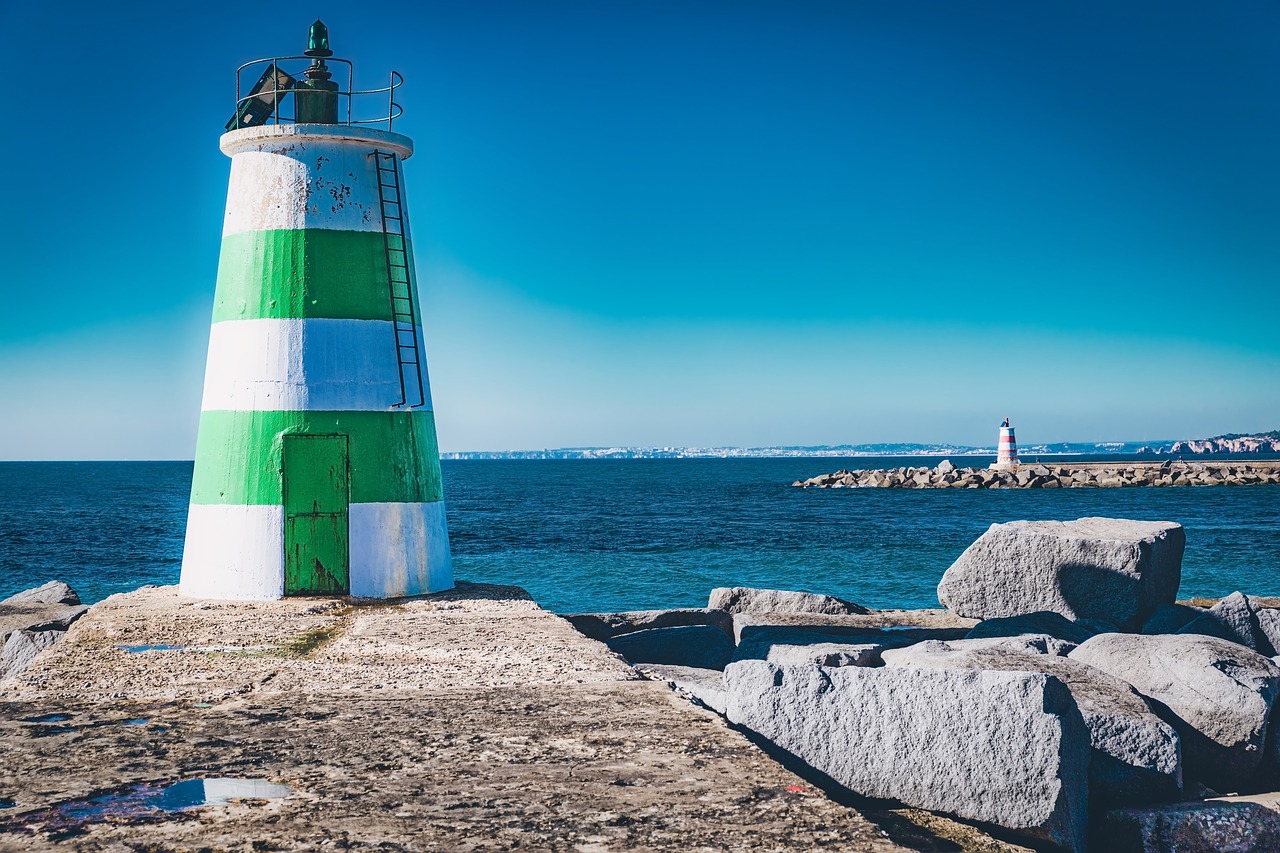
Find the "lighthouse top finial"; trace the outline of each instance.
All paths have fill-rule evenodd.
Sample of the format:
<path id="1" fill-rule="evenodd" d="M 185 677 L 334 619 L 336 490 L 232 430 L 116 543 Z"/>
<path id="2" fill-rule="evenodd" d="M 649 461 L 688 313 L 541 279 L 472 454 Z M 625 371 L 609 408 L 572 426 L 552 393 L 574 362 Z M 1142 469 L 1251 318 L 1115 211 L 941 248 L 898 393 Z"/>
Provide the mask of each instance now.
<path id="1" fill-rule="evenodd" d="M 327 26 L 318 18 L 310 27 L 308 41 L 308 49 L 304 52 L 304 56 L 323 58 L 331 57 L 333 53 L 330 48 L 328 31 Z"/>

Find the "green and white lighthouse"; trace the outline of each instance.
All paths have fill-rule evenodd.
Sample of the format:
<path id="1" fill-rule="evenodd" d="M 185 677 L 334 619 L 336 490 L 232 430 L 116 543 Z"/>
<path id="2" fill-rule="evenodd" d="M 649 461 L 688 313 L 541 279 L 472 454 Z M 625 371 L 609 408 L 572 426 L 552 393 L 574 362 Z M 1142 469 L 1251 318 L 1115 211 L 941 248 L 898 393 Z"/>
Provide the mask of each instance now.
<path id="1" fill-rule="evenodd" d="M 330 58 L 327 30 L 317 20 L 305 55 L 250 62 L 238 72 L 237 110 L 219 144 L 231 167 L 181 576 L 181 594 L 210 598 L 272 599 L 290 595 L 348 594 L 359 597 L 393 598 L 450 589 L 453 582 L 435 425 L 426 364 L 401 163 L 413 154 L 412 140 L 390 129 L 401 110 L 394 100 L 399 74 L 383 89 L 355 92 L 350 62 Z M 238 83 L 261 70 L 258 80 L 245 94 Z M 361 109 L 378 109 L 380 118 L 362 122 Z"/>

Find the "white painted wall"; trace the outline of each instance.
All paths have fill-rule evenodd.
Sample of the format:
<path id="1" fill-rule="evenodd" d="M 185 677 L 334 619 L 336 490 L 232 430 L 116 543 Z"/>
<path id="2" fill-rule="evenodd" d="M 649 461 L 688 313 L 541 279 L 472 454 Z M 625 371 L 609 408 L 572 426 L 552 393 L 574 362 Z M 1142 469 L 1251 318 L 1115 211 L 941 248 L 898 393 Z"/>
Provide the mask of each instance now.
<path id="1" fill-rule="evenodd" d="M 283 507 L 278 505 L 211 505 L 191 504 L 189 509 L 179 587 L 180 594 L 195 597 L 260 600 L 279 599 L 284 591 Z"/>
<path id="2" fill-rule="evenodd" d="M 422 594 L 450 589 L 454 586 L 444 501 L 429 503 L 362 503 L 350 505 L 349 526 L 351 595 L 359 597 L 390 598 Z"/>

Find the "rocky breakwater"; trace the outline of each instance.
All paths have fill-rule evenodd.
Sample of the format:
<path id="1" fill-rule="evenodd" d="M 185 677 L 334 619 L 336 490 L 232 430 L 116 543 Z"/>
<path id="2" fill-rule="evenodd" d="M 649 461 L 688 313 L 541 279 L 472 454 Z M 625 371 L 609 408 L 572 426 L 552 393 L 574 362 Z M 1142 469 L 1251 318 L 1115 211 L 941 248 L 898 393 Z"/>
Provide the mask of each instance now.
<path id="1" fill-rule="evenodd" d="M 1084 463 L 1024 464 L 1014 469 L 1000 470 L 984 467 L 957 467 L 947 459 L 935 467 L 903 467 L 894 469 L 844 470 L 793 482 L 795 487 L 842 488 L 1066 488 L 1091 487 L 1111 488 L 1146 486 L 1153 487 L 1207 485 L 1248 485 L 1280 483 L 1280 462 L 1268 461 L 1240 462 L 1192 462 L 1169 460 L 1159 463 Z"/>
<path id="2" fill-rule="evenodd" d="M 720 713 L 780 756 L 807 769 L 813 782 L 959 819 L 1044 849 L 1127 851 L 1280 850 L 1280 782 L 1280 601 L 1236 593 L 1206 608 L 1176 601 L 1185 533 L 1177 523 L 1092 518 L 998 524 L 961 553 L 938 587 L 944 610 L 880 611 L 829 596 L 740 589 L 713 591 L 707 607 L 664 618 L 653 612 L 575 617 L 576 622 L 611 626 L 599 635 L 642 671 Z M 660 661 L 645 658 L 660 646 L 619 643 L 628 633 L 666 633 Z M 692 647 L 682 643 L 695 623 L 707 629 Z"/>

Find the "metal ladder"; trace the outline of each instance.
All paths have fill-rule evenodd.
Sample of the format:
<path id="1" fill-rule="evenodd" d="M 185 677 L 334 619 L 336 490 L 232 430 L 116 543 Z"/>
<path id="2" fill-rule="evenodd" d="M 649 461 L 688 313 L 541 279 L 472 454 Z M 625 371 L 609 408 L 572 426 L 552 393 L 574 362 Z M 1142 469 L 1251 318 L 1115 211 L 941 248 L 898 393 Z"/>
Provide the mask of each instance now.
<path id="1" fill-rule="evenodd" d="M 389 291 L 401 394 L 400 400 L 392 406 L 412 408 L 425 405 L 426 401 L 417 329 L 415 288 L 408 260 L 399 159 L 394 152 L 376 150 L 370 155 L 374 160 L 378 182 Z M 410 392 L 416 385 L 417 403 L 409 403 Z"/>

